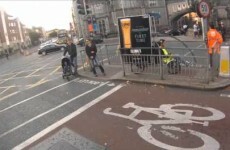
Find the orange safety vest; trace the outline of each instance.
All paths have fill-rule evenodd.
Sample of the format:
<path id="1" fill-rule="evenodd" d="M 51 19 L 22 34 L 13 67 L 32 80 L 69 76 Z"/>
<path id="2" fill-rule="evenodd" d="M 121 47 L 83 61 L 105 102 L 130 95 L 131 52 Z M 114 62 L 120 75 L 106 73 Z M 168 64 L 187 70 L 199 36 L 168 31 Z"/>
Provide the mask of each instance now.
<path id="1" fill-rule="evenodd" d="M 223 39 L 221 34 L 215 29 L 210 29 L 207 34 L 207 39 L 208 53 L 211 54 L 213 53 L 213 49 L 214 50 L 214 54 L 215 52 L 220 53 L 220 47 L 223 42 Z"/>

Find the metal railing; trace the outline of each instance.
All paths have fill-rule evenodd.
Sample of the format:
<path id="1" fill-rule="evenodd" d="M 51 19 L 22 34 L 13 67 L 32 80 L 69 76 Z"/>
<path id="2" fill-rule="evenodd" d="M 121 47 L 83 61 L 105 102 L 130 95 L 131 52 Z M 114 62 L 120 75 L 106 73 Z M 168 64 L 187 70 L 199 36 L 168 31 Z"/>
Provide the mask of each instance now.
<path id="1" fill-rule="evenodd" d="M 106 45 L 102 44 L 97 46 L 98 51 L 97 55 L 99 59 L 102 63 L 106 63 L 110 65 L 120 65 L 123 69 L 124 75 L 135 74 L 147 75 L 151 75 L 153 78 L 162 80 L 164 79 L 168 79 L 180 81 L 186 81 L 206 83 L 210 82 L 209 65 L 209 58 L 207 54 L 207 49 L 203 48 L 193 48 L 189 50 L 186 48 L 167 48 L 168 51 L 172 53 L 169 57 L 161 54 L 120 54 L 120 50 L 118 48 L 118 44 L 108 44 Z M 81 51 L 82 64 L 84 64 L 87 58 L 84 51 L 85 50 Z M 146 49 L 151 50 L 151 48 L 143 48 L 143 47 L 139 49 Z M 85 71 L 88 68 L 83 65 Z"/>

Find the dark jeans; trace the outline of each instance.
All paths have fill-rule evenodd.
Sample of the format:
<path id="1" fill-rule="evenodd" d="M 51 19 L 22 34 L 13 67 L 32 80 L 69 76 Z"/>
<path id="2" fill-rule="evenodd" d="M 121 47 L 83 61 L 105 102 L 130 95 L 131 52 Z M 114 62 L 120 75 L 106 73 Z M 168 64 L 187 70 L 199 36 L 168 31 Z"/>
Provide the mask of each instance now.
<path id="1" fill-rule="evenodd" d="M 96 71 L 96 67 L 100 67 L 98 68 L 100 69 L 102 73 L 104 73 L 104 69 L 101 64 L 98 60 L 97 56 L 93 59 L 90 58 L 90 64 L 92 68 L 92 70 L 95 76 L 97 74 Z"/>
<path id="2" fill-rule="evenodd" d="M 75 57 L 71 56 L 70 59 L 71 64 L 74 68 L 74 73 L 78 72 L 77 71 L 77 57 Z"/>
<path id="3" fill-rule="evenodd" d="M 214 80 L 214 77 L 218 77 L 219 75 L 219 69 L 220 59 L 220 55 L 216 53 L 212 54 L 209 54 L 210 65 L 211 69 L 211 79 Z"/>

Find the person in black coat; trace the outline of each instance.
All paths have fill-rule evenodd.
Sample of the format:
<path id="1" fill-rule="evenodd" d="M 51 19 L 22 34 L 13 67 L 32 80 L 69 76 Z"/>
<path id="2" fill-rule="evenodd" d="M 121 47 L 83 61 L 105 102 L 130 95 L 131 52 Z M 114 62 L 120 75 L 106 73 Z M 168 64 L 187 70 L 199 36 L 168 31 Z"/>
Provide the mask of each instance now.
<path id="1" fill-rule="evenodd" d="M 226 29 L 223 22 L 220 22 L 220 26 L 219 24 L 218 30 L 221 34 L 223 39 L 223 41 L 225 41 Z"/>
<path id="2" fill-rule="evenodd" d="M 67 46 L 65 50 L 64 51 L 63 57 L 64 56 L 65 56 L 68 51 L 69 56 L 70 54 L 70 59 L 71 63 L 74 68 L 74 74 L 77 75 L 78 75 L 77 70 L 77 50 L 76 46 L 73 42 L 71 38 L 68 38 L 67 41 Z"/>
<path id="3" fill-rule="evenodd" d="M 99 61 L 97 57 L 97 48 L 95 44 L 90 40 L 88 40 L 90 39 L 86 40 L 86 43 L 85 50 L 90 62 L 90 64 L 92 68 L 93 74 L 94 72 L 95 77 L 97 77 L 96 68 L 97 65 L 100 69 L 103 75 L 105 75 L 105 73 L 104 69 Z"/>

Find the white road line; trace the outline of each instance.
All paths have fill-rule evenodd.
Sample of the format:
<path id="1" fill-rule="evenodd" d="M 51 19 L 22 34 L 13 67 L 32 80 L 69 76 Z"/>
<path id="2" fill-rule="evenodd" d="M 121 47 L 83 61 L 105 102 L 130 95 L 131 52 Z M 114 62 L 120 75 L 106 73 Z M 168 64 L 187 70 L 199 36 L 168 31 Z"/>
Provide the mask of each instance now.
<path id="1" fill-rule="evenodd" d="M 0 96 L 2 94 L 11 88 L 12 87 L 9 87 L 7 88 L 1 92 L 0 91 Z"/>
<path id="2" fill-rule="evenodd" d="M 0 113 L 1 113 L 12 108 L 17 106 L 30 100 L 44 94 L 49 92 L 60 87 L 71 83 L 75 81 L 75 80 L 79 80 L 79 78 L 78 78 L 76 79 L 75 79 L 69 82 L 59 85 L 47 90 L 40 93 L 31 97 L 21 101 L 20 102 L 10 106 L 1 110 L 0 109 Z"/>
<path id="3" fill-rule="evenodd" d="M 1 81 L 5 81 L 18 79 L 25 78 L 29 78 L 41 76 L 42 75 L 30 75 L 32 76 L 27 76 L 17 77 L 6 79 L 0 80 Z"/>
<path id="4" fill-rule="evenodd" d="M 26 76 L 26 77 L 30 77 L 31 76 L 42 69 L 49 65 L 50 64 L 45 64 L 47 65 L 44 65 L 41 67 L 37 69 L 33 72 Z"/>
<path id="5" fill-rule="evenodd" d="M 230 98 L 230 94 L 220 94 L 220 97 L 225 97 Z"/>
<path id="6" fill-rule="evenodd" d="M 0 84 L 2 84 L 11 79 L 15 77 L 21 73 L 23 72 L 19 72 L 14 75 L 6 79 L 3 80 L 5 81 L 0 82 Z"/>
<path id="7" fill-rule="evenodd" d="M 15 85 L 10 86 L 0 87 L 0 89 L 5 89 L 11 87 L 12 88 L 17 86 Z"/>
<path id="8" fill-rule="evenodd" d="M 192 51 L 186 53 L 184 56 L 186 56 L 190 54 L 192 52 L 194 52 L 194 50 L 190 50 Z M 198 46 L 195 48 L 199 48 L 203 46 L 205 44 L 202 44 Z"/>
<path id="9" fill-rule="evenodd" d="M 62 125 L 73 118 L 79 115 L 88 109 L 101 101 L 107 97 L 120 89 L 125 85 L 121 84 L 117 86 L 104 94 L 90 102 L 80 108 L 74 112 L 62 119 L 58 121 L 52 125 L 43 130 L 27 140 L 15 147 L 11 150 L 21 150 L 32 144 L 32 143 L 36 141 L 45 135 Z"/>
<path id="10" fill-rule="evenodd" d="M 29 72 L 37 70 L 38 68 L 37 69 L 33 69 L 29 70 L 21 71 L 21 73 Z M 9 73 L 0 75 L 0 77 L 9 75 L 14 74 L 16 73 L 14 72 Z M 47 70 L 52 69 L 57 67 L 59 66 L 54 66 L 56 67 L 48 67 L 41 70 Z"/>
<path id="11" fill-rule="evenodd" d="M 11 72 L 13 73 L 1 74 L 0 77 L 9 75 L 14 74 L 15 74 L 15 72 Z"/>
<path id="12" fill-rule="evenodd" d="M 45 112 L 44 112 L 37 116 L 27 121 L 26 121 L 23 123 L 8 131 L 0 135 L 0 139 L 1 138 L 18 129 L 38 119 L 44 116 L 49 113 L 54 111 L 63 106 L 81 97 L 91 92 L 96 90 L 97 89 L 102 87 L 108 83 L 110 82 L 106 82 L 96 87 L 81 94 L 61 104 Z"/>
<path id="13" fill-rule="evenodd" d="M 14 95 L 18 94 L 20 92 L 15 92 L 13 93 L 12 93 L 4 97 L 0 98 L 0 102 L 1 101 Z"/>

